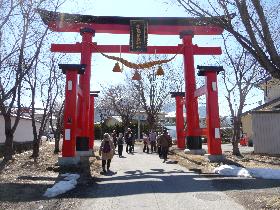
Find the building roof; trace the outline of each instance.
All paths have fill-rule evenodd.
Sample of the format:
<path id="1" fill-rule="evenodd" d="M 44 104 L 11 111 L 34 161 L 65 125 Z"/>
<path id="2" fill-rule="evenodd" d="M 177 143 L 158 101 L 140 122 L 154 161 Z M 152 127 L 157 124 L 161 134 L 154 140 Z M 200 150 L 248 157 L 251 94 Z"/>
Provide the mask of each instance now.
<path id="1" fill-rule="evenodd" d="M 20 119 L 28 120 L 32 120 L 33 119 L 29 116 L 26 116 L 22 115 L 21 114 Z M 15 118 L 18 116 L 15 114 L 11 114 L 11 118 Z M 36 119 L 35 120 L 36 122 L 40 122 L 40 120 Z M 1 116 L 3 116 L 1 112 L 0 115 Z"/>
<path id="2" fill-rule="evenodd" d="M 280 80 L 276 78 L 274 78 L 270 76 L 267 77 L 255 85 L 258 87 L 262 89 L 265 89 L 267 87 L 272 87 L 277 85 L 278 87 L 280 84 Z"/>
<path id="3" fill-rule="evenodd" d="M 116 120 L 116 121 L 121 123 L 122 121 L 121 117 L 119 116 L 112 116 L 108 118 L 110 118 Z"/>
<path id="4" fill-rule="evenodd" d="M 244 115 L 250 114 L 255 111 L 258 111 L 266 109 L 275 109 L 280 108 L 280 97 L 279 97 L 277 98 L 276 98 L 266 103 L 255 108 L 250 110 L 243 113 L 242 114 L 241 116 L 246 116 Z"/>
<path id="5" fill-rule="evenodd" d="M 269 114 L 273 113 L 277 114 L 275 113 L 280 113 L 280 110 L 278 109 L 274 110 L 260 110 L 252 111 L 252 113 L 262 113 Z"/>
<path id="6" fill-rule="evenodd" d="M 168 112 L 165 116 L 165 118 L 176 118 L 176 111 L 170 111 L 172 112 Z M 186 113 L 184 111 L 183 116 L 186 117 Z"/>

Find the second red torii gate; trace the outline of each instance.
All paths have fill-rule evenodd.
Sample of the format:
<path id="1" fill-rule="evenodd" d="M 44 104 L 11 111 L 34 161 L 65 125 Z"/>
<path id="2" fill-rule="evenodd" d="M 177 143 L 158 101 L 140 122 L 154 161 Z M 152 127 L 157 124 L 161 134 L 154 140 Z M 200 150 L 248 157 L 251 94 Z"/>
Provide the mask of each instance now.
<path id="1" fill-rule="evenodd" d="M 206 97 L 206 128 L 202 128 L 198 125 L 195 129 L 198 137 L 196 141 L 189 141 L 188 138 L 186 143 L 185 139 L 187 135 L 184 117 L 183 106 L 186 102 L 184 96 L 185 98 L 185 92 L 171 92 L 171 97 L 174 97 L 176 102 L 176 123 L 177 143 L 177 147 L 181 149 L 185 149 L 186 148 L 192 150 L 202 150 L 202 139 L 199 137 L 203 136 L 207 138 L 207 143 L 208 153 L 211 155 L 222 155 L 221 145 L 220 124 L 219 112 L 218 99 L 217 78 L 217 74 L 221 71 L 223 71 L 223 67 L 217 66 L 197 66 L 198 70 L 199 68 L 198 76 L 205 76 L 205 84 L 199 88 L 195 90 L 194 94 L 195 98 L 205 95 Z M 196 154 L 203 154 L 203 151 L 192 151 Z"/>
<path id="2" fill-rule="evenodd" d="M 125 17 L 101 17 L 52 12 L 44 10 L 38 10 L 44 22 L 48 25 L 51 30 L 59 32 L 79 32 L 82 37 L 82 42 L 73 44 L 52 44 L 51 49 L 52 52 L 72 53 L 81 53 L 81 64 L 86 65 L 85 73 L 81 75 L 78 83 L 84 99 L 78 103 L 80 115 L 79 121 L 83 124 L 81 134 L 84 139 L 90 139 L 92 118 L 90 110 L 90 88 L 91 66 L 91 57 L 92 53 L 120 53 L 120 48 L 122 53 L 136 53 L 129 51 L 129 45 L 99 45 L 91 40 L 96 33 L 129 34 L 129 26 L 130 20 L 144 20 L 149 23 L 148 34 L 170 35 L 180 35 L 183 43 L 176 46 L 147 46 L 147 52 L 141 52 L 141 54 L 172 54 L 182 54 L 184 57 L 184 65 L 185 89 L 186 95 L 185 99 L 186 103 L 188 129 L 187 134 L 188 141 L 196 141 L 199 133 L 195 132 L 199 125 L 197 98 L 195 96 L 196 85 L 194 63 L 194 55 L 220 55 L 222 52 L 220 47 L 200 47 L 192 43 L 192 39 L 194 35 L 220 35 L 223 31 L 223 29 L 212 24 L 215 18 L 223 19 L 225 22 L 229 19 L 224 17 L 206 18 L 169 18 L 155 17 L 151 18 Z M 74 151 L 61 153 L 63 157 L 73 157 Z M 65 149 L 62 151 L 73 150 L 73 147 Z M 71 104 L 66 104 L 66 106 L 71 106 Z M 76 139 L 69 140 L 75 142 Z M 62 145 L 66 147 L 67 143 Z"/>

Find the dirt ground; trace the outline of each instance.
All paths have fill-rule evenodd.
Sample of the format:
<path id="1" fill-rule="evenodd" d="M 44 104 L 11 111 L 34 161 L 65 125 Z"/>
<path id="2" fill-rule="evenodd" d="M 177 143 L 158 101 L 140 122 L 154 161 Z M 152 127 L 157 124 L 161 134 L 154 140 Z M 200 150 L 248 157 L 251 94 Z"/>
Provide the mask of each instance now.
<path id="1" fill-rule="evenodd" d="M 41 155 L 37 162 L 29 158 L 31 151 L 16 155 L 13 161 L 9 162 L 4 169 L 0 170 L 0 209 L 66 209 L 78 208 L 84 189 L 95 184 L 95 179 L 100 176 L 100 161 L 93 157 L 89 159 L 89 168 L 61 168 L 55 165 L 59 156 L 53 154 L 54 144 L 46 142 L 42 145 L 40 153 Z M 223 191 L 228 195 L 244 206 L 248 209 L 280 209 L 280 180 L 247 179 L 228 177 L 221 177 L 212 173 L 214 167 L 219 165 L 216 163 L 210 163 L 202 156 L 184 154 L 183 151 L 173 148 L 169 157 L 189 169 L 211 179 L 213 184 L 218 190 Z M 242 157 L 231 156 L 228 151 L 225 154 L 227 161 L 224 163 L 239 165 L 246 167 L 255 167 L 280 168 L 280 157 L 271 157 L 263 155 L 247 154 Z M 67 171 L 83 174 L 76 189 L 55 198 L 50 199 L 43 197 L 44 192 L 56 182 L 62 178 L 59 176 Z"/>
<path id="2" fill-rule="evenodd" d="M 272 168 L 276 169 L 280 169 L 280 157 L 276 157 L 264 155 L 249 153 L 243 154 L 243 157 L 232 156 L 230 152 L 225 152 L 225 161 L 222 163 L 211 163 L 206 160 L 203 156 L 186 154 L 181 150 L 173 148 L 171 152 L 170 158 L 174 160 L 178 161 L 178 164 L 182 165 L 189 169 L 202 175 L 212 180 L 212 184 L 218 190 L 222 191 L 239 203 L 248 209 L 252 210 L 259 209 L 280 209 L 280 180 L 250 179 L 246 178 L 228 177 L 223 177 L 213 174 L 213 169 L 221 164 L 230 164 L 239 166 L 244 167 Z"/>
<path id="3" fill-rule="evenodd" d="M 53 143 L 44 142 L 40 149 L 40 156 L 36 164 L 33 159 L 30 159 L 31 151 L 28 151 L 14 156 L 14 160 L 10 161 L 6 167 L 0 171 L 0 210 L 9 209 L 9 210 L 20 209 L 28 210 L 41 209 L 70 209 L 79 205 L 79 199 L 77 199 L 71 195 L 72 192 L 50 199 L 44 197 L 43 195 L 47 188 L 51 187 L 56 182 L 61 179 L 60 174 L 67 173 L 65 172 L 81 173 L 81 169 L 75 168 L 60 168 L 55 165 L 59 156 L 53 154 L 54 144 Z M 95 158 L 90 158 L 90 165 L 92 176 L 94 177 L 98 176 L 99 166 Z M 84 184 L 82 181 L 80 185 Z"/>
<path id="4" fill-rule="evenodd" d="M 231 155 L 231 152 L 224 152 L 225 160 L 222 164 L 231 164 L 243 167 L 251 168 L 255 167 L 260 168 L 269 168 L 280 169 L 280 156 L 271 156 L 259 154 L 249 153 L 242 154 L 242 156 L 240 157 Z M 183 150 L 179 150 L 175 148 L 171 148 L 171 153 L 181 158 L 186 159 L 186 161 L 194 164 L 193 166 L 205 172 L 212 172 L 214 168 L 221 164 L 219 163 L 211 163 L 205 160 L 204 156 L 197 155 L 185 154 L 184 154 Z"/>

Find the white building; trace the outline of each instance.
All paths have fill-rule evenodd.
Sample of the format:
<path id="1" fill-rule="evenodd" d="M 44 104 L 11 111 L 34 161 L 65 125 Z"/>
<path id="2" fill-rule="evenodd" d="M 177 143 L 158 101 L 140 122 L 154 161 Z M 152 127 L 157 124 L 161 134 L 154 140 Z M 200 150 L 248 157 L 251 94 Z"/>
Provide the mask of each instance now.
<path id="1" fill-rule="evenodd" d="M 265 104 L 259 106 L 253 109 L 242 114 L 242 125 L 243 131 L 249 139 L 253 141 L 254 149 L 256 153 L 276 154 L 280 154 L 280 110 L 280 80 L 272 78 L 266 78 L 263 82 L 257 85 L 264 91 L 264 98 Z"/>
<path id="2" fill-rule="evenodd" d="M 32 123 L 31 119 L 26 117 L 22 117 L 20 120 L 15 132 L 14 137 L 14 142 L 24 142 L 33 141 Z M 2 144 L 4 143 L 6 138 L 5 133 L 5 124 L 4 120 L 3 115 L 0 115 L 0 144 Z M 36 122 L 37 129 L 39 129 L 40 123 L 38 122 Z M 15 117 L 12 117 L 12 125 L 13 125 L 15 121 Z"/>

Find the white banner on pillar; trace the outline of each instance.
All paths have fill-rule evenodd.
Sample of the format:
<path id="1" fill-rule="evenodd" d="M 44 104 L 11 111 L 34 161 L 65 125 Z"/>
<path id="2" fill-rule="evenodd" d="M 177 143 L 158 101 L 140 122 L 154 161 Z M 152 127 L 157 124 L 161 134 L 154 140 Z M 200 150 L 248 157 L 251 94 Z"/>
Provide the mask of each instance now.
<path id="1" fill-rule="evenodd" d="M 65 129 L 65 140 L 70 140 L 71 132 L 71 130 L 69 129 Z"/>
<path id="2" fill-rule="evenodd" d="M 212 82 L 212 89 L 213 91 L 217 91 L 217 83 L 216 82 Z"/>
<path id="3" fill-rule="evenodd" d="M 215 128 L 215 136 L 216 140 L 218 138 L 220 138 L 220 129 L 219 128 Z"/>
<path id="4" fill-rule="evenodd" d="M 72 81 L 70 79 L 68 82 L 68 90 L 71 91 L 72 89 Z"/>

